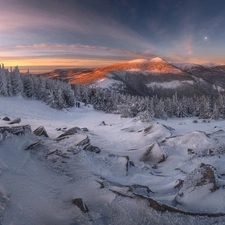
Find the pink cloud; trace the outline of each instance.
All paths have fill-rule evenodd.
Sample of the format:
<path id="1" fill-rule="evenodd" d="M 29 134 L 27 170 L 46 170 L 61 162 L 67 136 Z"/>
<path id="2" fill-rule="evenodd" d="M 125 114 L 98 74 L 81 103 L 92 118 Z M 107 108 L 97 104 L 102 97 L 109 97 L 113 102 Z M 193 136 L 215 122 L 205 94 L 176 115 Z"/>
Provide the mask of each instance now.
<path id="1" fill-rule="evenodd" d="M 41 43 L 43 44 L 26 45 L 10 46 L 0 47 L 0 49 L 3 55 L 5 54 L 9 54 L 15 52 L 21 53 L 22 56 L 24 52 L 27 53 L 31 53 L 35 51 L 40 54 L 44 53 L 46 50 L 48 53 L 53 52 L 51 53 L 57 52 L 63 54 L 63 52 L 68 52 L 66 53 L 72 52 L 72 53 L 76 51 L 89 52 L 105 52 L 111 54 L 126 55 L 131 57 L 146 58 L 152 58 L 154 55 L 149 50 L 145 52 L 137 52 L 128 50 L 118 49 L 101 46 L 95 46 L 76 44 L 71 45 L 61 44 L 51 44 Z"/>
<path id="2" fill-rule="evenodd" d="M 6 32 L 27 32 L 23 30 L 36 29 L 38 31 L 50 32 L 53 33 L 61 30 L 61 32 L 70 32 L 85 35 L 102 36 L 111 38 L 138 46 L 142 48 L 151 49 L 155 49 L 146 39 L 130 28 L 124 25 L 109 17 L 103 18 L 95 13 L 91 12 L 85 9 L 85 14 L 82 9 L 77 6 L 70 9 L 65 1 L 58 5 L 52 5 L 51 11 L 46 10 L 44 7 L 40 8 L 29 7 L 29 5 L 20 5 L 18 1 L 14 0 L 10 0 L 2 3 L 0 10 L 0 37 Z"/>

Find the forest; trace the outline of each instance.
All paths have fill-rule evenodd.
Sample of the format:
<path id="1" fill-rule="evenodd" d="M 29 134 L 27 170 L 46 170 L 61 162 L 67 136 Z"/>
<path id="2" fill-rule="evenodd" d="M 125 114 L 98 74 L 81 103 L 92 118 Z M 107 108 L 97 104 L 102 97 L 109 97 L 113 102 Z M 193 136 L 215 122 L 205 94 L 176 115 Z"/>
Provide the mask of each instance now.
<path id="1" fill-rule="evenodd" d="M 0 95 L 5 96 L 21 96 L 25 98 L 31 98 L 43 101 L 52 108 L 61 109 L 75 106 L 75 101 L 80 101 L 86 104 L 93 104 L 94 109 L 103 111 L 107 113 L 112 113 L 121 114 L 122 117 L 134 117 L 139 116 L 142 121 L 150 121 L 155 118 L 165 119 L 175 117 L 198 117 L 201 119 L 214 119 L 225 118 L 225 96 L 219 93 L 218 97 L 206 96 L 200 96 L 186 97 L 178 98 L 176 92 L 171 99 L 168 97 L 146 96 L 147 97 L 126 95 L 104 88 L 98 88 L 85 85 L 81 85 L 77 84 L 72 86 L 66 82 L 56 79 L 47 78 L 35 75 L 30 75 L 29 71 L 25 74 L 20 72 L 18 67 L 9 70 L 4 68 L 4 65 L 0 66 Z"/>

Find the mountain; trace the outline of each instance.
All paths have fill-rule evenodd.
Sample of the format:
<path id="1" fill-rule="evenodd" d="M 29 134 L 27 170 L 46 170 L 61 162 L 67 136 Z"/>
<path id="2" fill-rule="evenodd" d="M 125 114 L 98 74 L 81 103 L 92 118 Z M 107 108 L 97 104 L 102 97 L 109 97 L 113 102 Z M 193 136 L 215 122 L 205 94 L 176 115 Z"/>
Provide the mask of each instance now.
<path id="1" fill-rule="evenodd" d="M 195 76 L 216 87 L 220 89 L 220 88 L 225 89 L 225 65 L 217 65 L 213 66 L 213 64 L 206 64 L 201 65 L 195 64 L 176 64 L 176 66 L 190 74 Z"/>
<path id="2" fill-rule="evenodd" d="M 206 66 L 195 64 L 172 64 L 158 57 L 156 57 L 149 60 L 147 59 L 138 59 L 116 64 L 102 68 L 92 69 L 79 69 L 57 70 L 51 72 L 43 75 L 50 77 L 70 80 L 70 84 L 86 84 L 103 88 L 108 88 L 117 92 L 128 93 L 132 95 L 139 95 L 143 96 L 150 95 L 166 96 L 171 96 L 176 93 L 180 96 L 186 95 L 187 96 L 192 96 L 193 94 L 200 95 L 216 95 L 225 89 L 225 66 Z"/>
<path id="3" fill-rule="evenodd" d="M 157 57 L 150 60 L 144 59 L 138 59 L 121 63 L 116 64 L 109 66 L 101 68 L 93 69 L 80 68 L 76 69 L 59 69 L 43 74 L 44 76 L 53 78 L 57 77 L 61 79 L 68 79 L 73 84 L 79 83 L 84 84 L 88 84 L 104 78 L 107 78 L 107 74 L 114 71 L 135 72 L 142 72 L 147 74 L 152 73 L 159 74 L 163 73 L 168 74 L 181 74 L 184 72 L 183 71 L 176 67 L 170 64 L 158 57 Z"/>
<path id="4" fill-rule="evenodd" d="M 64 80 L 70 81 L 86 73 L 89 73 L 93 71 L 93 69 L 81 68 L 76 68 L 72 69 L 57 69 L 50 72 L 49 72 L 42 74 L 41 75 L 45 77 L 52 78 L 58 78 Z"/>
<path id="5" fill-rule="evenodd" d="M 183 71 L 176 67 L 168 63 L 160 58 L 157 57 L 150 60 L 144 59 L 139 59 L 125 62 L 116 64 L 102 68 L 97 69 L 93 71 L 90 73 L 84 74 L 82 78 L 81 76 L 78 80 L 77 78 L 71 81 L 72 84 L 79 83 L 89 83 L 95 81 L 95 78 L 98 77 L 101 79 L 103 78 L 107 78 L 110 73 L 117 71 L 134 73 L 153 74 L 183 74 Z M 90 77 L 87 80 L 86 77 Z"/>

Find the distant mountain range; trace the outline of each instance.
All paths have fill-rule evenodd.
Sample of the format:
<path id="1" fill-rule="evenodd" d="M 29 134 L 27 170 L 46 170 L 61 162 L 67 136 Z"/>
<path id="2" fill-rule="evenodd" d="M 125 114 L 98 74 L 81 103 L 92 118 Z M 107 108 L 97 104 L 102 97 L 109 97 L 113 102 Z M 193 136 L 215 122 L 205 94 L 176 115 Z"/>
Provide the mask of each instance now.
<path id="1" fill-rule="evenodd" d="M 225 65 L 220 66 L 211 64 L 204 65 L 192 64 L 177 64 L 169 63 L 158 57 L 149 60 L 145 59 L 139 59 L 116 64 L 102 68 L 92 69 L 58 69 L 42 75 L 47 77 L 56 78 L 67 80 L 72 84 L 86 84 L 98 87 L 107 88 L 119 92 L 145 96 L 145 95 L 172 96 L 175 92 L 180 96 L 184 95 L 189 96 L 193 96 L 193 94 L 200 95 L 211 95 L 216 96 L 220 92 L 225 92 Z"/>

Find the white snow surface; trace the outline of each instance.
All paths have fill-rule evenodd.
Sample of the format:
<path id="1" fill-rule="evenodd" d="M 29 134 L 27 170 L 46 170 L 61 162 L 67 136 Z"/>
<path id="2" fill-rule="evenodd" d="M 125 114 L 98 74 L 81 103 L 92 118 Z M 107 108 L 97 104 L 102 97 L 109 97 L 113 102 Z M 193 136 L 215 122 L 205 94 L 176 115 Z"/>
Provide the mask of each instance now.
<path id="1" fill-rule="evenodd" d="M 147 59 L 137 59 L 129 61 L 127 62 L 131 64 L 133 63 L 136 64 L 140 64 L 138 63 L 142 64 L 146 64 L 150 62 L 154 62 L 157 63 L 161 62 L 165 62 L 162 58 L 158 57 L 155 57 L 149 60 Z"/>
<path id="2" fill-rule="evenodd" d="M 153 89 L 156 88 L 173 89 L 180 87 L 187 84 L 191 84 L 192 86 L 193 82 L 194 81 L 172 81 L 168 82 L 152 82 L 146 85 L 149 87 L 152 87 Z"/>
<path id="3" fill-rule="evenodd" d="M 191 224 L 225 224 L 225 216 L 214 217 L 185 215 L 173 212 L 159 212 L 150 207 L 148 198 L 178 209 L 194 213 L 207 213 L 212 214 L 225 212 L 225 176 L 224 162 L 225 158 L 225 120 L 209 121 L 198 120 L 198 124 L 192 122 L 197 118 L 170 119 L 166 121 L 162 120 L 156 120 L 151 123 L 142 123 L 139 118 L 121 118 L 120 115 L 108 114 L 93 110 L 92 106 L 83 106 L 60 111 L 50 108 L 39 101 L 27 99 L 0 97 L 0 119 L 7 115 L 10 119 L 21 118 L 22 122 L 18 125 L 30 124 L 32 131 L 40 126 L 44 126 L 50 138 L 39 137 L 32 135 L 16 136 L 0 142 L 0 180 L 1 188 L 9 197 L 9 201 L 5 207 L 2 220 L 0 214 L 0 224 L 4 225 L 41 224 L 51 225 L 64 224 L 94 224 L 98 225 L 113 224 L 172 224 L 182 225 Z M 217 171 L 217 182 L 220 188 L 214 192 L 210 191 L 211 183 L 196 188 L 194 192 L 185 193 L 184 197 L 178 196 L 179 188 L 175 188 L 179 180 L 184 180 L 202 163 L 212 165 Z M 61 133 L 63 128 L 68 129 L 74 127 L 87 127 L 89 131 L 69 136 L 61 142 L 54 141 Z M 92 145 L 101 148 L 100 154 L 82 150 L 81 146 L 76 146 L 78 142 L 88 136 Z M 75 205 L 71 203 L 74 198 L 82 198 L 89 210 L 88 214 L 83 212 Z M 25 150 L 29 145 L 37 142 L 41 142 L 40 146 L 31 150 Z M 0 120 L 0 126 L 10 126 L 7 121 Z M 175 203 L 178 197 L 182 205 Z M 165 159 L 160 163 L 158 163 L 164 154 Z M 132 162 L 128 162 L 127 155 Z M 100 124 L 105 120 L 105 125 Z"/>
<path id="4" fill-rule="evenodd" d="M 163 59 L 159 57 L 154 57 L 156 58 L 153 58 L 149 61 L 152 62 L 165 62 Z"/>
<path id="5" fill-rule="evenodd" d="M 149 62 L 148 59 L 137 59 L 133 60 L 127 62 L 131 64 L 134 63 L 135 64 L 140 63 L 140 64 L 144 63 L 148 63 Z"/>
<path id="6" fill-rule="evenodd" d="M 108 78 L 104 78 L 104 79 L 99 80 L 93 84 L 92 85 L 92 86 L 102 88 L 109 88 L 115 85 L 120 85 L 124 84 L 120 81 L 119 81 L 112 79 Z"/>
<path id="7" fill-rule="evenodd" d="M 191 69 L 196 67 L 201 65 L 198 64 L 190 63 L 189 63 L 170 63 L 181 69 L 186 70 L 184 69 L 191 70 Z"/>
<path id="8" fill-rule="evenodd" d="M 221 64 L 212 63 L 208 62 L 210 63 L 206 63 L 200 64 L 203 66 L 207 68 L 215 67 L 220 65 Z"/>

